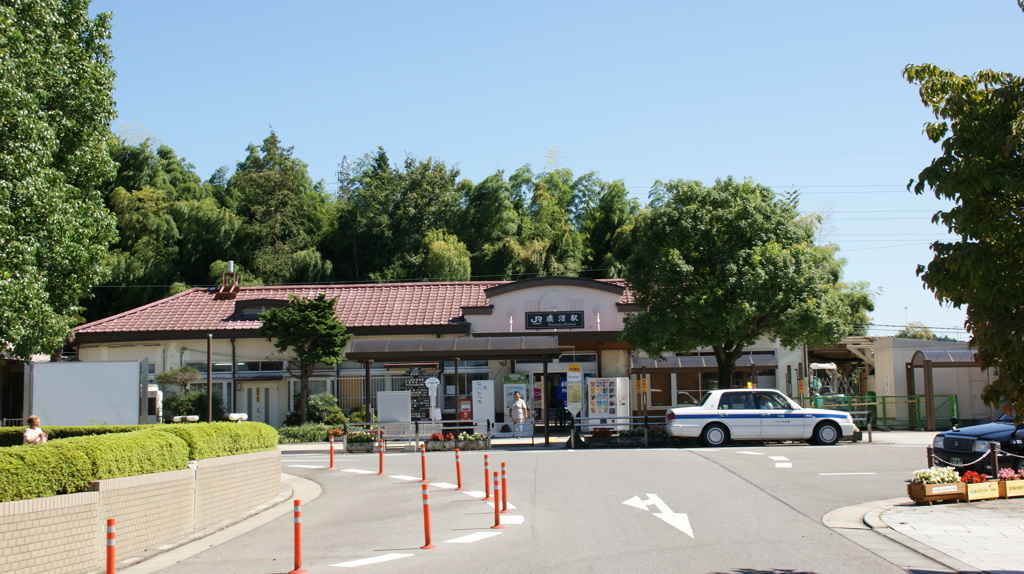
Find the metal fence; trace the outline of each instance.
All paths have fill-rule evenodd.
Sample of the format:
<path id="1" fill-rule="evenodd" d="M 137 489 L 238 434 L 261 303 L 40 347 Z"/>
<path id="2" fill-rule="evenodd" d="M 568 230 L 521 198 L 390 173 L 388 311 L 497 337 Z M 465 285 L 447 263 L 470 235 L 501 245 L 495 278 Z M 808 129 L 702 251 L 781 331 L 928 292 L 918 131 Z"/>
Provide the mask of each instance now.
<path id="1" fill-rule="evenodd" d="M 824 408 L 852 412 L 869 410 L 874 428 L 893 430 L 913 430 L 923 428 L 926 420 L 925 399 L 924 395 L 896 396 L 873 396 L 826 395 L 828 396 L 804 397 L 798 401 L 803 407 Z M 957 395 L 934 395 L 935 422 L 937 426 L 950 426 L 950 417 L 959 417 Z"/>

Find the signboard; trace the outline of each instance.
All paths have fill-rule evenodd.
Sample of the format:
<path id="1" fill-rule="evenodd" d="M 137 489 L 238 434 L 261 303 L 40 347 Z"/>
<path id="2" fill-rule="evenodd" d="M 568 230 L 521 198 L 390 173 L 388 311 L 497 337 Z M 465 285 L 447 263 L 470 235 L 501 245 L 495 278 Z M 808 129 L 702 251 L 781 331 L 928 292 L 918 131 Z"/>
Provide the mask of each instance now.
<path id="1" fill-rule="evenodd" d="M 582 370 L 579 364 L 573 363 L 567 367 L 566 382 L 582 382 L 583 378 Z"/>
<path id="2" fill-rule="evenodd" d="M 525 312 L 525 325 L 527 329 L 577 328 L 584 328 L 584 311 L 564 311 L 560 312 L 554 311 L 552 312 Z"/>

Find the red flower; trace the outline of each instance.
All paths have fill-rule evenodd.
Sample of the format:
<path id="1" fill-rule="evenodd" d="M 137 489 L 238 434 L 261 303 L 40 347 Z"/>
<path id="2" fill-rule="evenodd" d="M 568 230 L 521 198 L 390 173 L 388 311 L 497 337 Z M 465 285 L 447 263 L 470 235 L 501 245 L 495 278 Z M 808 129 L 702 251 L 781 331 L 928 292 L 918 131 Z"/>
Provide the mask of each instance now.
<path id="1" fill-rule="evenodd" d="M 972 483 L 982 483 L 987 482 L 987 475 L 983 473 L 979 473 L 974 471 L 968 471 L 963 474 L 961 480 L 962 482 L 971 484 Z"/>

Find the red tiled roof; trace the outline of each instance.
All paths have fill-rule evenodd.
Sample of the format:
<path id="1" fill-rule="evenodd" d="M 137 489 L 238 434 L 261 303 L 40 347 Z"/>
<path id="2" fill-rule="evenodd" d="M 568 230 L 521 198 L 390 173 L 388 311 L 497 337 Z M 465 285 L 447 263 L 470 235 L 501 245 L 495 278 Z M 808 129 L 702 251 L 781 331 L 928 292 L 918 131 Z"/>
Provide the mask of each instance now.
<path id="1" fill-rule="evenodd" d="M 490 282 L 425 282 L 411 283 L 251 287 L 241 287 L 234 299 L 215 299 L 216 289 L 194 288 L 161 300 L 106 318 L 79 326 L 74 329 L 75 335 L 185 331 L 257 330 L 262 323 L 257 320 L 239 320 L 235 314 L 236 303 L 245 301 L 286 300 L 289 295 L 311 298 L 322 293 L 331 298 L 337 298 L 337 316 L 348 327 L 446 326 L 462 317 L 462 307 L 488 306 L 484 290 L 511 282 L 505 281 Z M 632 302 L 629 290 L 622 297 L 622 303 Z M 620 280 L 606 280 L 621 286 L 625 284 Z"/>

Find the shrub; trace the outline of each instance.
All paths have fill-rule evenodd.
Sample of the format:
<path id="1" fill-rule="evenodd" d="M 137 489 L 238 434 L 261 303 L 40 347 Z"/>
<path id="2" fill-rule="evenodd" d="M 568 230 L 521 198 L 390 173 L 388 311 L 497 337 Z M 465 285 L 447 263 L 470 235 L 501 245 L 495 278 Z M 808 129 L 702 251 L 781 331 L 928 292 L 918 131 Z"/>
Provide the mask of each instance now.
<path id="1" fill-rule="evenodd" d="M 154 433 L 147 429 L 136 432 L 99 436 L 79 436 L 46 443 L 54 449 L 79 452 L 84 453 L 91 463 L 92 479 L 98 480 L 185 469 L 189 459 L 189 449 L 185 442 L 175 436 L 164 433 Z"/>
<path id="2" fill-rule="evenodd" d="M 195 460 L 276 449 L 278 434 L 274 428 L 262 423 L 254 422 L 216 422 L 214 423 L 172 424 L 159 425 L 151 427 L 152 431 L 171 433 L 185 441 L 189 449 L 189 460 Z"/>
<path id="3" fill-rule="evenodd" d="M 198 415 L 201 421 L 205 421 L 207 417 L 207 396 L 205 392 L 190 392 L 176 395 L 164 396 L 163 405 L 165 413 L 165 418 L 169 420 L 174 416 Z M 213 420 L 219 421 L 225 419 L 225 409 L 223 400 L 219 395 L 213 394 Z"/>
<path id="4" fill-rule="evenodd" d="M 0 502 L 38 498 L 87 490 L 92 480 L 92 466 L 88 457 L 78 450 L 53 448 L 51 442 L 43 445 L 14 446 L 0 450 L 0 476 L 5 477 L 0 482 Z"/>
<path id="5" fill-rule="evenodd" d="M 329 427 L 320 423 L 309 423 L 299 426 L 287 426 L 277 429 L 279 443 L 290 443 L 321 442 L 327 440 Z"/>

